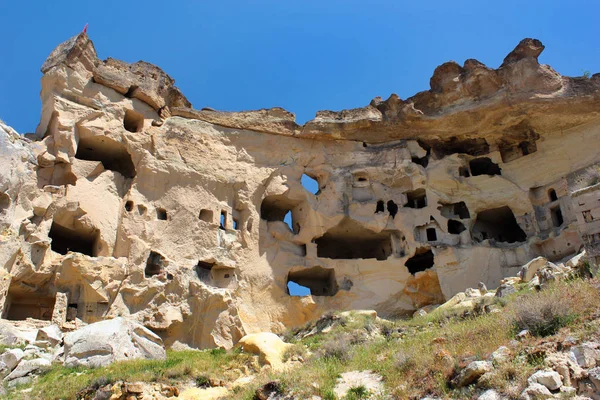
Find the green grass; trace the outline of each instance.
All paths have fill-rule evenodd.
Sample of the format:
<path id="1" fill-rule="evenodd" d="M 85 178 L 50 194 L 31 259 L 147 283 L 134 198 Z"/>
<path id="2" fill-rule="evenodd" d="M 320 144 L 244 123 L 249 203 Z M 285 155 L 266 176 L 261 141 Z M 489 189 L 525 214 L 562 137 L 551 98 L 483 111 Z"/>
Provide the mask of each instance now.
<path id="1" fill-rule="evenodd" d="M 394 321 L 372 320 L 363 315 L 352 315 L 348 318 L 336 319 L 336 326 L 326 334 L 320 333 L 298 340 L 300 329 L 288 332 L 287 337 L 296 345 L 286 354 L 289 358 L 300 355 L 306 362 L 290 371 L 277 373 L 259 368 L 255 357 L 236 350 L 228 351 L 221 350 L 168 352 L 166 361 L 141 360 L 115 363 L 105 368 L 94 369 L 54 367 L 39 379 L 33 387 L 33 392 L 21 396 L 14 390 L 11 398 L 73 399 L 81 389 L 100 386 L 120 380 L 129 381 L 161 382 L 175 385 L 192 384 L 205 387 L 212 378 L 232 382 L 249 369 L 257 377 L 249 385 L 232 391 L 231 399 L 253 399 L 256 389 L 268 382 L 278 381 L 281 388 L 299 398 L 309 398 L 315 394 L 326 400 L 335 400 L 333 389 L 341 373 L 356 370 L 370 370 L 381 375 L 388 395 L 395 399 L 418 398 L 428 395 L 457 399 L 467 399 L 475 395 L 473 387 L 461 389 L 453 388 L 449 383 L 458 371 L 473 359 L 485 359 L 501 345 L 507 346 L 524 322 L 543 327 L 537 334 L 546 338 L 533 336 L 511 346 L 512 356 L 479 382 L 479 386 L 493 388 L 509 398 L 516 398 L 525 386 L 527 377 L 545 364 L 544 357 L 530 351 L 539 342 L 556 336 L 569 335 L 578 338 L 587 338 L 600 334 L 600 315 L 597 304 L 599 282 L 576 279 L 568 282 L 559 282 L 540 292 L 530 292 L 521 287 L 517 293 L 496 301 L 496 306 L 501 308 L 502 313 L 457 315 L 439 309 L 422 317 Z M 365 397 L 364 388 L 357 387 L 345 398 L 357 400 Z M 553 313 L 560 313 L 558 320 Z"/>
<path id="2" fill-rule="evenodd" d="M 103 368 L 91 369 L 81 367 L 71 368 L 60 366 L 55 366 L 45 374 L 41 376 L 34 386 L 32 393 L 28 393 L 21 398 L 68 399 L 75 399 L 78 392 L 83 389 L 91 386 L 98 387 L 121 380 L 131 381 L 159 382 L 173 384 L 182 381 L 193 380 L 205 384 L 210 377 L 226 380 L 234 380 L 240 376 L 234 372 L 235 367 L 241 369 L 245 365 L 251 365 L 253 360 L 251 356 L 237 351 L 228 352 L 218 349 L 206 351 L 167 351 L 167 360 L 135 360 L 115 363 Z M 14 392 L 12 398 L 19 399 L 19 392 Z"/>

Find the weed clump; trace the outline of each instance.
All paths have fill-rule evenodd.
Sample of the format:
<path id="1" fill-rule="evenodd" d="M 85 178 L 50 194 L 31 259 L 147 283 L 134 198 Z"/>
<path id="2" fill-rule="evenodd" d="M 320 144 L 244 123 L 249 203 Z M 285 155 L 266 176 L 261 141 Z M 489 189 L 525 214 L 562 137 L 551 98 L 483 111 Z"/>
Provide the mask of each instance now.
<path id="1" fill-rule="evenodd" d="M 528 296 L 515 304 L 515 319 L 514 324 L 517 331 L 528 330 L 533 336 L 544 337 L 556 334 L 560 328 L 564 327 L 571 323 L 577 317 L 572 311 L 569 301 L 553 293 L 542 293 L 537 296 Z"/>

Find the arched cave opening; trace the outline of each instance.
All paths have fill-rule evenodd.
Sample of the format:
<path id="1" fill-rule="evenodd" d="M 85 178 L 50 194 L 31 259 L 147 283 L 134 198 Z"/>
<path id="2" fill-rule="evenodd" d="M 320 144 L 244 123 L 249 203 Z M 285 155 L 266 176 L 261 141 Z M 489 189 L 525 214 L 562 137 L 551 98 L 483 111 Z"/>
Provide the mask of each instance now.
<path id="1" fill-rule="evenodd" d="M 411 274 L 414 275 L 418 272 L 434 267 L 434 255 L 431 249 L 419 248 L 415 251 L 415 255 L 407 260 L 405 264 Z"/>
<path id="2" fill-rule="evenodd" d="M 450 219 L 449 221 L 448 219 L 448 233 L 453 234 L 459 234 L 464 231 L 466 230 L 466 228 L 462 222 L 455 220 Z"/>
<path id="3" fill-rule="evenodd" d="M 446 218 L 450 218 L 469 219 L 470 217 L 470 213 L 465 203 L 461 201 L 462 202 L 447 204 L 443 204 L 439 207 L 441 215 Z"/>
<path id="4" fill-rule="evenodd" d="M 378 214 L 376 213 L 384 212 L 385 210 L 385 204 L 383 200 L 379 200 L 376 205 L 376 209 L 375 213 Z"/>
<path id="5" fill-rule="evenodd" d="M 387 209 L 392 218 L 394 218 L 398 211 L 398 206 L 393 200 L 389 200 L 387 203 Z"/>
<path id="6" fill-rule="evenodd" d="M 425 189 L 415 189 L 417 190 L 406 192 L 407 199 L 407 203 L 403 206 L 405 207 L 418 209 L 427 207 L 427 202 L 426 193 Z"/>
<path id="7" fill-rule="evenodd" d="M 117 142 L 105 136 L 87 136 L 89 137 L 80 138 L 75 156 L 76 159 L 91 161 L 99 161 L 103 164 L 104 168 L 119 173 L 126 178 L 133 178 L 136 174 L 135 168 L 131 156 L 123 144 Z"/>
<path id="8" fill-rule="evenodd" d="M 199 214 L 199 219 L 203 221 L 208 223 L 212 223 L 213 221 L 213 211 L 208 209 L 202 209 Z"/>
<path id="9" fill-rule="evenodd" d="M 377 233 L 365 228 L 358 223 L 346 217 L 336 226 L 327 231 L 324 235 L 315 240 L 317 247 L 317 257 L 336 259 L 371 259 L 386 260 L 392 253 L 392 241 L 390 232 L 383 232 Z"/>
<path id="10" fill-rule="evenodd" d="M 11 283 L 7 295 L 4 307 L 4 318 L 15 321 L 25 320 L 29 318 L 48 321 L 52 319 L 56 298 L 50 291 L 48 287 L 43 287 L 33 291 L 34 285 L 29 285 L 18 283 Z"/>
<path id="11" fill-rule="evenodd" d="M 300 297 L 307 296 L 311 294 L 310 288 L 300 285 L 295 282 L 291 281 L 288 281 L 287 286 L 287 293 L 291 296 L 295 296 Z"/>
<path id="12" fill-rule="evenodd" d="M 293 282 L 299 285 L 310 289 L 310 294 L 314 296 L 334 296 L 339 289 L 338 285 L 335 278 L 335 270 L 324 268 L 319 266 L 309 268 L 305 268 L 289 272 L 286 287 L 289 282 Z"/>
<path id="13" fill-rule="evenodd" d="M 145 277 L 148 278 L 162 273 L 164 268 L 166 265 L 166 259 L 159 252 L 151 251 L 146 263 L 145 272 Z"/>
<path id="14" fill-rule="evenodd" d="M 3 192 L 0 192 L 0 213 L 2 213 L 2 212 L 10 207 L 11 200 L 8 194 Z"/>
<path id="15" fill-rule="evenodd" d="M 96 245 L 99 238 L 99 231 L 94 229 L 90 230 L 79 229 L 77 230 L 65 227 L 53 221 L 48 235 L 51 240 L 51 250 L 63 255 L 66 255 L 69 251 L 84 254 L 92 257 L 96 255 Z"/>
<path id="16" fill-rule="evenodd" d="M 127 131 L 135 133 L 137 132 L 141 132 L 143 128 L 144 123 L 144 119 L 143 115 L 135 111 L 131 110 L 126 110 L 123 122 L 124 127 Z"/>
<path id="17" fill-rule="evenodd" d="M 275 221 L 281 221 L 286 223 L 292 232 L 294 232 L 293 223 L 293 215 L 292 211 L 296 204 L 285 197 L 280 195 L 275 196 L 269 196 L 265 198 L 261 204 L 261 219 L 272 222 Z"/>
<path id="18" fill-rule="evenodd" d="M 430 143 L 437 158 L 440 159 L 446 156 L 457 153 L 462 154 L 466 154 L 474 156 L 477 156 L 489 153 L 490 146 L 484 138 L 460 139 L 453 137 L 448 140 L 438 141 Z"/>
<path id="19" fill-rule="evenodd" d="M 497 175 L 501 175 L 501 168 L 488 157 L 484 157 L 480 158 L 477 158 L 470 161 L 469 164 L 472 176 L 485 175 L 491 175 L 489 176 Z"/>
<path id="20" fill-rule="evenodd" d="M 520 228 L 512 211 L 508 206 L 501 207 L 482 211 L 477 214 L 476 221 L 472 231 L 473 236 L 475 240 L 480 242 L 487 239 L 493 239 L 499 242 L 513 243 L 526 241 L 527 236 L 524 231 Z"/>

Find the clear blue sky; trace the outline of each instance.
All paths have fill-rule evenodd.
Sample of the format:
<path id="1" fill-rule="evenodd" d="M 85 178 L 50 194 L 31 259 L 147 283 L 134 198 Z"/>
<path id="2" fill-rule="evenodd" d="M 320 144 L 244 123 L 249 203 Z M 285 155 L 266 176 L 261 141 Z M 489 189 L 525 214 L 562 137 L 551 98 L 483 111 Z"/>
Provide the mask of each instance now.
<path id="1" fill-rule="evenodd" d="M 498 67 L 504 57 L 524 37 L 539 38 L 547 47 L 540 60 L 566 75 L 581 75 L 584 70 L 600 72 L 600 46 L 598 22 L 600 1 L 431 1 L 427 2 L 390 0 L 212 1 L 165 2 L 161 1 L 51 1 L 41 2 L 0 0 L 0 58 L 0 117 L 22 133 L 34 131 L 40 117 L 39 82 L 41 64 L 56 45 L 81 31 L 86 22 L 100 58 L 112 57 L 131 62 L 144 60 L 158 65 L 171 75 L 196 108 L 207 106 L 222 110 L 239 110 L 281 106 L 295 113 L 300 123 L 313 118 L 317 110 L 363 107 L 375 96 L 387 97 L 394 92 L 405 98 L 429 87 L 429 79 L 436 66 L 451 59 L 461 63 L 468 58 L 475 58 L 492 67 Z"/>

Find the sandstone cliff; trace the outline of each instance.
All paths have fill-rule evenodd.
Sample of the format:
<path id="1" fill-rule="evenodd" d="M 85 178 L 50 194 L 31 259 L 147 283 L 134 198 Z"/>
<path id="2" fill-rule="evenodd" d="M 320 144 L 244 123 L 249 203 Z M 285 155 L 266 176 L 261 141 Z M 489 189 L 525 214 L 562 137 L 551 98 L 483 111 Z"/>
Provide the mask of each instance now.
<path id="1" fill-rule="evenodd" d="M 378 98 L 362 109 L 318 112 L 316 118 L 300 127 L 291 113 L 279 108 L 242 112 L 196 111 L 167 74 L 157 67 L 141 61 L 131 65 L 114 59 L 100 60 L 90 39 L 83 33 L 58 46 L 42 66 L 42 117 L 35 134 L 24 138 L 0 124 L 0 267 L 0 302 L 3 318 L 17 320 L 32 317 L 69 325 L 129 315 L 162 337 L 168 346 L 231 347 L 247 332 L 276 331 L 314 319 L 327 310 L 374 309 L 383 317 L 407 314 L 424 305 L 440 303 L 466 288 L 482 282 L 491 288 L 537 255 L 556 261 L 575 254 L 582 247 L 569 188 L 586 186 L 598 178 L 600 76 L 567 78 L 537 60 L 544 47 L 538 40 L 524 39 L 495 70 L 473 60 L 446 63 L 435 69 L 430 89 L 403 101 L 395 95 L 384 101 Z M 310 288 L 312 296 L 290 296 L 287 287 L 289 280 Z M 311 194 L 300 183 L 304 174 L 318 181 L 319 191 Z M 291 213 L 291 227 L 283 221 Z"/>

